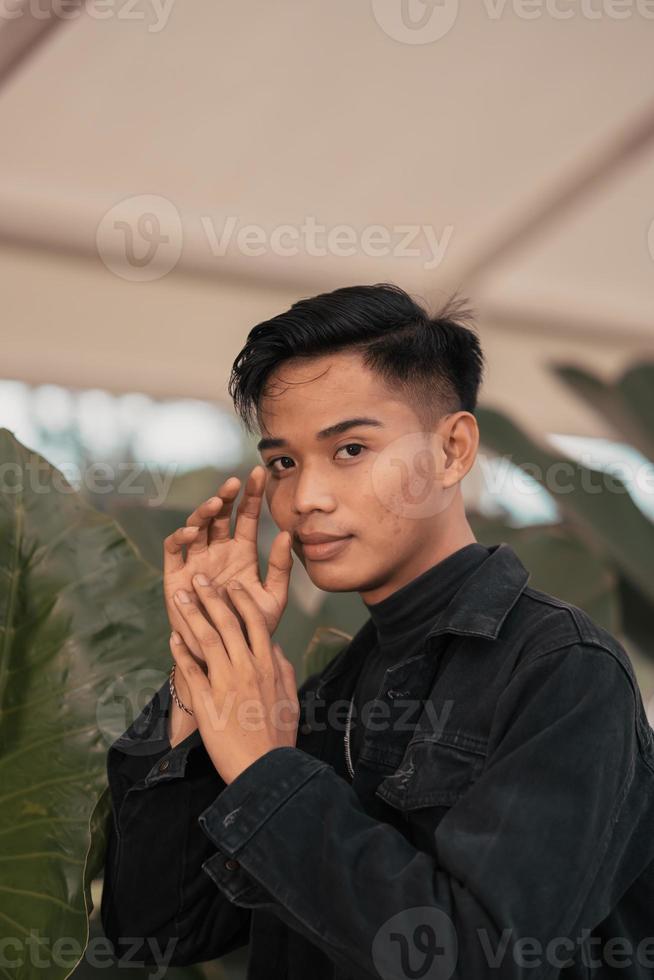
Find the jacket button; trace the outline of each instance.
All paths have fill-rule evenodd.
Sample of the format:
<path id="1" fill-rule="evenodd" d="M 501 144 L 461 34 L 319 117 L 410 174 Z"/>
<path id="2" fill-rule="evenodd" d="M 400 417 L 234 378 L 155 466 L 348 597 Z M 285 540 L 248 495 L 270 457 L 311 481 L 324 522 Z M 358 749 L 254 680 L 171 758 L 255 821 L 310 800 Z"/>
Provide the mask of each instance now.
<path id="1" fill-rule="evenodd" d="M 312 725 L 308 722 L 304 722 L 300 727 L 300 732 L 305 735 L 310 734 L 312 730 Z"/>
<path id="2" fill-rule="evenodd" d="M 225 861 L 224 866 L 227 870 L 236 870 L 240 867 L 240 863 L 236 859 L 230 858 Z"/>
<path id="3" fill-rule="evenodd" d="M 164 759 L 159 762 L 158 769 L 159 772 L 163 772 L 167 770 L 169 767 L 170 763 L 169 759 Z"/>

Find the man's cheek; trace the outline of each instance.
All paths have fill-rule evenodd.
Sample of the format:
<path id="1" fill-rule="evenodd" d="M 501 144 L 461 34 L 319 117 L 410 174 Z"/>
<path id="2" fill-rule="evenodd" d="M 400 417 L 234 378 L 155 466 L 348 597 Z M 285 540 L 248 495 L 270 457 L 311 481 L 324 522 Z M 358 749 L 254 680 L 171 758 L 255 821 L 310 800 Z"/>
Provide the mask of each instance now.
<path id="1" fill-rule="evenodd" d="M 379 509 L 393 513 L 402 521 L 418 521 L 431 518 L 443 512 L 454 498 L 456 487 L 443 488 L 443 466 L 442 439 L 436 434 L 431 434 L 427 440 L 423 432 L 405 434 L 390 442 L 375 458 L 371 476 L 372 488 Z"/>

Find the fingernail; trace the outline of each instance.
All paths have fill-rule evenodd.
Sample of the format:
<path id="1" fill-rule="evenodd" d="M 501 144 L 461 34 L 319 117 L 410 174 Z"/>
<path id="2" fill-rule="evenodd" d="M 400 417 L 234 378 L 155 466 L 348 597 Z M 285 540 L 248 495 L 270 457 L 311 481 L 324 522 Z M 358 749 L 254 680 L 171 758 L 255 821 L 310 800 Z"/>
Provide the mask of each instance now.
<path id="1" fill-rule="evenodd" d="M 204 574 L 200 573 L 195 575 L 193 581 L 197 584 L 201 586 L 208 586 L 210 583 L 208 578 Z"/>
<path id="2" fill-rule="evenodd" d="M 242 589 L 242 584 L 237 580 L 230 580 L 228 583 L 228 587 L 231 589 Z"/>
<path id="3" fill-rule="evenodd" d="M 174 644 L 178 644 L 181 643 L 181 638 L 179 634 L 175 631 L 173 630 L 171 633 L 171 639 Z"/>
<path id="4" fill-rule="evenodd" d="M 187 593 L 183 590 L 178 590 L 175 594 L 175 596 L 179 602 L 184 603 L 189 603 L 190 599 Z"/>

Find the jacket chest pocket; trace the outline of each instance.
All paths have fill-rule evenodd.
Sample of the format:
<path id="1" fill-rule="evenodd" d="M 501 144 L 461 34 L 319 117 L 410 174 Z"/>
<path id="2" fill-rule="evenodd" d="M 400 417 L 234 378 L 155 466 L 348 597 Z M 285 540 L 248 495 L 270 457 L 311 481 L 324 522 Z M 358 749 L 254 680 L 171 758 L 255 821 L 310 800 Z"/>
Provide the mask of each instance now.
<path id="1" fill-rule="evenodd" d="M 403 811 L 410 811 L 425 807 L 452 807 L 482 773 L 486 756 L 486 745 L 479 740 L 466 737 L 465 743 L 443 740 L 443 736 L 421 735 L 411 738 L 399 768 L 381 781 L 376 790 L 376 794 L 391 806 Z"/>

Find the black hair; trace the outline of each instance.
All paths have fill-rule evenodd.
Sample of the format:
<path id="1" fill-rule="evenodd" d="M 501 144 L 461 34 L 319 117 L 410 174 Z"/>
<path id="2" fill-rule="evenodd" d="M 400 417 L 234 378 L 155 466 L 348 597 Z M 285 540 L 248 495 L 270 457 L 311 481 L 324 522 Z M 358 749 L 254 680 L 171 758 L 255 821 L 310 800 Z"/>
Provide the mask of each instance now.
<path id="1" fill-rule="evenodd" d="M 260 402 L 268 377 L 281 363 L 294 358 L 310 358 L 345 350 L 361 353 L 365 367 L 376 373 L 392 389 L 399 389 L 424 424 L 429 427 L 446 413 L 464 410 L 474 414 L 484 368 L 484 358 L 476 332 L 465 325 L 475 317 L 463 298 L 452 297 L 436 312 L 431 314 L 401 288 L 389 283 L 345 287 L 297 301 L 286 311 L 256 325 L 249 331 L 246 342 L 233 363 L 228 388 L 236 410 L 249 432 L 253 432 Z"/>

